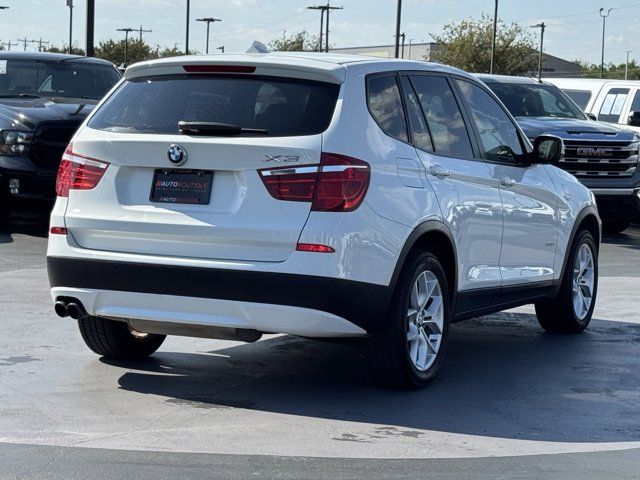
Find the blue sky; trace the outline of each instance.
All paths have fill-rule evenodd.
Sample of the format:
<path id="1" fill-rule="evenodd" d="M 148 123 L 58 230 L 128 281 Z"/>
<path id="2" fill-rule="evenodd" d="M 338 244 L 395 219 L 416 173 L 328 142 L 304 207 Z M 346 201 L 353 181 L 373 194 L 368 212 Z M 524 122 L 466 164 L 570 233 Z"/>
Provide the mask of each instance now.
<path id="1" fill-rule="evenodd" d="M 627 50 L 633 50 L 631 58 L 640 58 L 640 47 L 637 40 L 637 25 L 640 20 L 640 4 L 629 0 L 549 0 L 500 0 L 500 17 L 506 21 L 515 21 L 527 27 L 544 20 L 548 27 L 545 37 L 545 52 L 569 59 L 579 58 L 599 63 L 602 25 L 598 12 L 600 7 L 614 8 L 607 22 L 607 60 L 623 63 Z M 228 52 L 246 51 L 252 40 L 268 42 L 285 30 L 292 32 L 304 29 L 314 33 L 319 29 L 319 13 L 307 10 L 306 6 L 314 4 L 314 0 L 192 0 L 192 47 L 204 51 L 205 27 L 194 20 L 202 15 L 222 18 L 223 22 L 212 25 L 212 48 L 223 44 Z M 143 26 L 154 30 L 144 38 L 153 44 L 184 47 L 185 0 L 96 0 L 97 15 L 96 40 L 120 37 L 117 28 Z M 393 42 L 396 0 L 332 0 L 332 5 L 343 6 L 344 10 L 332 13 L 330 42 L 337 47 L 389 44 Z M 60 45 L 68 38 L 68 11 L 65 0 L 0 0 L 0 5 L 10 6 L 10 10 L 0 11 L 0 41 L 15 40 L 19 38 L 42 39 Z M 492 13 L 494 0 L 404 0 L 403 29 L 413 42 L 430 41 L 430 33 L 438 33 L 445 23 Z M 85 0 L 75 0 L 75 32 L 74 39 L 84 46 Z M 36 49 L 35 44 L 29 44 L 29 50 Z"/>

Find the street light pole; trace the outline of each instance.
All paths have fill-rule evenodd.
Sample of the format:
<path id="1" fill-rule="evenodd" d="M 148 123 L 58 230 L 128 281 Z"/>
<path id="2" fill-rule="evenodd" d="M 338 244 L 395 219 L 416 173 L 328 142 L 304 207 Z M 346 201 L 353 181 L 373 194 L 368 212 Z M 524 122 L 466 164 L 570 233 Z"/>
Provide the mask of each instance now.
<path id="1" fill-rule="evenodd" d="M 604 66 L 605 44 L 606 20 L 610 13 L 612 8 L 607 9 L 603 8 L 600 8 L 599 13 L 603 20 L 602 41 L 601 65 L 601 71 L 600 78 L 604 78 Z"/>
<path id="2" fill-rule="evenodd" d="M 185 55 L 189 55 L 189 33 L 190 21 L 189 23 L 190 17 L 190 0 L 186 0 L 186 30 L 185 51 Z"/>
<path id="3" fill-rule="evenodd" d="M 206 41 L 206 54 L 209 54 L 210 36 L 210 24 L 212 23 L 219 22 L 223 21 L 220 19 L 211 17 L 207 17 L 205 18 L 201 18 L 197 19 L 197 21 L 202 22 L 206 22 L 207 26 Z"/>
<path id="4" fill-rule="evenodd" d="M 72 55 L 72 50 L 73 28 L 73 10 L 74 6 L 73 4 L 73 0 L 67 0 L 67 5 L 69 8 L 70 19 L 69 22 L 69 46 L 68 53 Z"/>
<path id="5" fill-rule="evenodd" d="M 95 32 L 95 0 L 87 0 L 86 27 L 86 56 L 91 57 L 95 56 L 94 38 Z"/>
<path id="6" fill-rule="evenodd" d="M 490 67 L 490 74 L 494 74 L 495 64 L 495 54 L 496 44 L 497 30 L 498 8 L 498 0 L 495 0 L 495 4 L 493 22 L 492 44 L 491 48 Z"/>
<path id="7" fill-rule="evenodd" d="M 395 58 L 399 58 L 400 54 L 400 46 L 401 24 L 402 0 L 397 0 L 396 24 L 395 45 Z"/>
<path id="8" fill-rule="evenodd" d="M 538 81 L 542 84 L 542 73 L 543 53 L 544 35 L 546 27 L 545 22 L 532 26 L 532 28 L 541 28 L 540 46 L 538 64 Z"/>

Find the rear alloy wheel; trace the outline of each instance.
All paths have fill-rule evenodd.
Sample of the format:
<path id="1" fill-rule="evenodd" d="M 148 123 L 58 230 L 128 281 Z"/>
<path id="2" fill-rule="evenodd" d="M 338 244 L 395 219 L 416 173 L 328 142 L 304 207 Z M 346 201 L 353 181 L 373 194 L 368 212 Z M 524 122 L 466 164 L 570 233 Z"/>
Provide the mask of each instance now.
<path id="1" fill-rule="evenodd" d="M 154 353 L 161 345 L 167 336 L 140 332 L 131 328 L 128 323 L 90 316 L 78 320 L 80 331 L 85 342 L 90 349 L 101 356 L 116 359 L 139 359 L 147 357 Z"/>
<path id="2" fill-rule="evenodd" d="M 375 377 L 382 385 L 395 388 L 420 388 L 426 386 L 436 375 L 442 363 L 447 344 L 450 309 L 449 292 L 444 271 L 438 259 L 432 254 L 425 252 L 418 252 L 409 258 L 398 281 L 385 323 L 369 342 L 369 353 L 370 363 Z"/>
<path id="3" fill-rule="evenodd" d="M 570 257 L 558 295 L 554 298 L 536 304 L 536 313 L 540 324 L 546 331 L 560 333 L 580 333 L 589 325 L 594 311 L 597 296 L 598 280 L 598 272 L 597 249 L 593 236 L 587 231 L 581 231 L 577 235 L 570 252 Z"/>

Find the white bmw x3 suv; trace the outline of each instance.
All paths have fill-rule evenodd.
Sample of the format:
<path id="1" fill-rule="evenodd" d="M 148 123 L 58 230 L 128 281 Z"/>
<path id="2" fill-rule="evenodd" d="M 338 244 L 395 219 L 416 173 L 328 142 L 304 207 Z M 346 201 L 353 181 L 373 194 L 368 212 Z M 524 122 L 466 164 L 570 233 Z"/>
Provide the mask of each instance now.
<path id="1" fill-rule="evenodd" d="M 119 359 L 152 355 L 168 334 L 255 341 L 264 333 L 283 333 L 312 338 L 364 337 L 375 376 L 384 384 L 399 387 L 423 387 L 442 366 L 450 323 L 533 302 L 542 328 L 553 332 L 579 333 L 589 324 L 596 301 L 600 223 L 593 195 L 572 176 L 551 165 L 560 158 L 564 146 L 558 137 L 542 136 L 531 145 L 502 104 L 482 83 L 460 70 L 428 63 L 318 54 L 263 54 L 173 58 L 134 65 L 76 133 L 64 156 L 57 180 L 57 202 L 52 214 L 48 251 L 48 271 L 56 313 L 77 319 L 84 340 L 95 353 Z"/>

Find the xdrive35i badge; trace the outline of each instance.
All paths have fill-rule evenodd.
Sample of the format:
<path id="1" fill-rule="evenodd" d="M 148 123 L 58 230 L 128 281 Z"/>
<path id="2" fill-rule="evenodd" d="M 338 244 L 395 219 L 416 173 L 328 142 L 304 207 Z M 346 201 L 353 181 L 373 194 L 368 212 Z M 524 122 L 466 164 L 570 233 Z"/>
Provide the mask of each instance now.
<path id="1" fill-rule="evenodd" d="M 187 154 L 184 148 L 178 145 L 170 145 L 168 152 L 168 158 L 170 162 L 176 165 L 183 165 L 187 160 Z"/>

